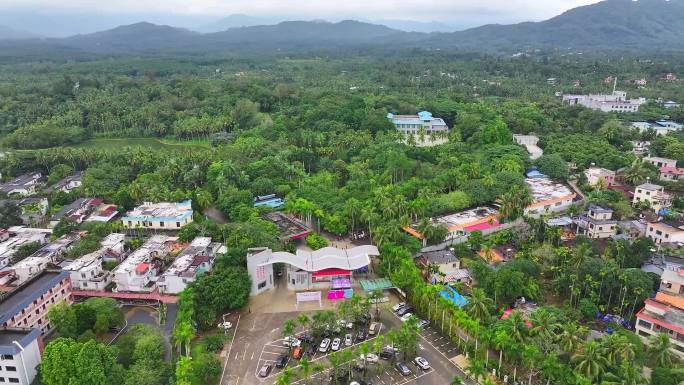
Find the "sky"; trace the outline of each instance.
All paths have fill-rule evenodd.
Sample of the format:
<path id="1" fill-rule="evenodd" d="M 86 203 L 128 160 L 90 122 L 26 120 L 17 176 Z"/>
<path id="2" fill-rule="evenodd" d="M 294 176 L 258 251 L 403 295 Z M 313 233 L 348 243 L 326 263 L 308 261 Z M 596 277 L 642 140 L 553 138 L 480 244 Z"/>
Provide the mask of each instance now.
<path id="1" fill-rule="evenodd" d="M 243 14 L 274 19 L 291 20 L 325 19 L 336 22 L 343 19 L 376 20 L 413 20 L 423 22 L 436 22 L 460 29 L 491 23 L 512 23 L 524 21 L 537 21 L 549 18 L 575 7 L 598 2 L 598 0 L 383 0 L 0 0 L 0 23 L 15 28 L 19 26 L 30 27 L 55 28 L 64 31 L 83 29 L 87 30 L 95 27 L 110 28 L 115 24 L 146 20 L 151 22 L 164 23 L 190 28 L 233 14 Z M 80 16 L 80 19 L 70 20 L 74 16 Z"/>

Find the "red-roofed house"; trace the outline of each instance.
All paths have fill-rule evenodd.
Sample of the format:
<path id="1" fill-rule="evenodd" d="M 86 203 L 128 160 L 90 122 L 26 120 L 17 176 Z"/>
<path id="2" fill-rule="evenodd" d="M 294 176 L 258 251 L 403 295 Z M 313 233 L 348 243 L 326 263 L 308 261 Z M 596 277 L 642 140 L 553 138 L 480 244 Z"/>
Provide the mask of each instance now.
<path id="1" fill-rule="evenodd" d="M 684 168 L 672 167 L 660 167 L 660 180 L 669 181 L 675 181 L 680 179 L 684 174 Z"/>

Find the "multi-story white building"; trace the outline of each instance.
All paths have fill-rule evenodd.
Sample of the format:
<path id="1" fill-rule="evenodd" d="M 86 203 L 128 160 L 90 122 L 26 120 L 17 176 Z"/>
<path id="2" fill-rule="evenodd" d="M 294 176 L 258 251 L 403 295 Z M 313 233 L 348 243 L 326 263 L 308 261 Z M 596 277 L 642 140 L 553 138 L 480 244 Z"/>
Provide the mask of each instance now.
<path id="1" fill-rule="evenodd" d="M 46 271 L 16 288 L 0 300 L 0 324 L 5 328 L 39 329 L 43 335 L 52 329 L 47 316 L 49 307 L 62 301 L 73 302 L 69 273 L 62 271 Z"/>
<path id="2" fill-rule="evenodd" d="M 650 150 L 650 145 L 651 145 L 650 141 L 630 141 L 633 147 L 632 151 L 635 155 L 639 155 L 639 156 L 649 152 Z"/>
<path id="3" fill-rule="evenodd" d="M 645 183 L 638 186 L 635 189 L 633 200 L 633 204 L 637 204 L 643 202 L 648 202 L 650 206 L 655 212 L 659 212 L 661 209 L 670 207 L 672 203 L 672 199 L 670 195 L 665 192 L 663 186 L 650 183 Z"/>
<path id="4" fill-rule="evenodd" d="M 617 227 L 617 221 L 612 219 L 613 210 L 603 208 L 592 204 L 588 209 L 586 214 L 582 215 L 575 221 L 578 229 L 578 233 L 584 235 L 589 238 L 598 239 L 609 238 L 615 235 Z"/>
<path id="5" fill-rule="evenodd" d="M 426 111 L 422 111 L 415 115 L 401 115 L 387 114 L 387 119 L 394 124 L 398 132 L 402 133 L 407 137 L 412 136 L 417 145 L 432 145 L 441 144 L 446 141 L 435 138 L 435 134 L 441 133 L 445 134 L 449 132 L 449 128 L 443 119 L 433 117 L 432 113 Z"/>
<path id="6" fill-rule="evenodd" d="M 125 234 L 117 233 L 111 233 L 101 241 L 101 250 L 103 250 L 103 255 L 104 261 L 114 261 L 119 262 L 124 259 L 125 249 Z"/>
<path id="7" fill-rule="evenodd" d="M 666 333 L 670 339 L 672 346 L 672 351 L 680 357 L 680 359 L 684 359 L 684 269 L 680 269 L 676 271 L 665 269 L 661 277 L 661 282 L 659 290 L 655 297 L 646 299 L 644 308 L 637 313 L 637 322 L 635 326 L 637 334 L 647 341 L 649 337 L 658 333 Z"/>
<path id="8" fill-rule="evenodd" d="M 37 374 L 37 369 L 41 362 L 41 353 L 43 349 L 43 343 L 40 330 L 36 329 L 13 329 L 5 328 L 0 330 L 0 383 L 8 383 L 13 384 L 28 385 L 32 384 Z"/>
<path id="9" fill-rule="evenodd" d="M 211 238 L 207 237 L 197 237 L 191 243 L 174 261 L 170 267 L 164 272 L 157 282 L 157 286 L 162 293 L 177 294 L 184 290 L 190 282 L 196 281 L 197 276 L 210 270 L 213 266 L 216 255 L 225 252 L 225 247 L 217 242 L 212 242 Z"/>
<path id="10" fill-rule="evenodd" d="M 0 242 L 0 268 L 3 268 L 7 266 L 11 263 L 13 255 L 21 246 L 32 243 L 37 243 L 41 245 L 45 244 L 49 238 L 50 233 L 46 232 L 22 232 L 18 234 L 12 234 L 9 230 L 4 230 L 4 233 L 8 236 Z"/>
<path id="11" fill-rule="evenodd" d="M 652 165 L 658 168 L 666 167 L 671 168 L 676 168 L 677 162 L 677 160 L 659 157 L 654 157 L 648 156 L 643 158 L 643 161 Z"/>
<path id="12" fill-rule="evenodd" d="M 33 254 L 12 266 L 12 268 L 15 272 L 19 284 L 24 282 L 46 270 L 50 264 L 55 264 L 61 261 L 64 255 L 81 236 L 76 233 L 65 235 L 58 239 L 45 245 Z"/>
<path id="13" fill-rule="evenodd" d="M 538 136 L 530 135 L 513 135 L 513 140 L 518 144 L 524 146 L 530 155 L 530 159 L 535 160 L 543 155 L 543 151 L 537 144 L 539 140 Z"/>
<path id="14" fill-rule="evenodd" d="M 652 240 L 657 244 L 670 243 L 684 242 L 684 225 L 677 223 L 653 222 L 648 222 L 646 229 L 646 236 Z"/>
<path id="15" fill-rule="evenodd" d="M 154 235 L 144 243 L 141 247 L 134 251 L 125 259 L 112 271 L 113 277 L 112 281 L 116 284 L 116 291 L 121 292 L 151 292 L 155 288 L 161 264 L 154 259 L 161 259 L 166 257 L 177 238 L 160 235 Z"/>
<path id="16" fill-rule="evenodd" d="M 176 203 L 163 202 L 161 203 L 146 203 L 126 213 L 122 219 L 123 227 L 130 229 L 144 229 L 167 230 L 178 230 L 183 226 L 193 221 L 193 213 L 191 200 Z"/>
<path id="17" fill-rule="evenodd" d="M 64 271 L 70 272 L 72 287 L 77 290 L 90 290 L 99 291 L 104 290 L 107 285 L 112 281 L 111 275 L 109 271 L 103 269 L 103 251 L 99 250 L 88 254 L 87 254 L 75 260 L 63 268 Z"/>
<path id="18" fill-rule="evenodd" d="M 627 112 L 637 112 L 642 104 L 646 103 L 645 98 L 632 99 L 628 99 L 625 91 L 615 91 L 609 95 L 591 95 L 563 95 L 563 102 L 572 105 L 581 105 L 588 108 L 605 112 L 616 112 L 620 113 Z"/>

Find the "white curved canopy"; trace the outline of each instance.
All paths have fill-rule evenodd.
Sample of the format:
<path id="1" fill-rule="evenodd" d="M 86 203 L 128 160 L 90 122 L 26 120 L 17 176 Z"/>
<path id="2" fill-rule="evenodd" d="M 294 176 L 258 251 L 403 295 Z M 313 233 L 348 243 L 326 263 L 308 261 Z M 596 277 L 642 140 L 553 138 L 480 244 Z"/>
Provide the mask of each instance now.
<path id="1" fill-rule="evenodd" d="M 315 272 L 327 269 L 332 269 L 357 270 L 370 264 L 370 256 L 378 256 L 379 252 L 376 246 L 370 245 L 364 245 L 348 249 L 340 249 L 331 247 L 327 247 L 311 252 L 299 250 L 294 254 L 287 252 L 273 252 L 269 260 L 261 264 L 261 266 L 276 263 L 286 263 L 309 272 Z"/>

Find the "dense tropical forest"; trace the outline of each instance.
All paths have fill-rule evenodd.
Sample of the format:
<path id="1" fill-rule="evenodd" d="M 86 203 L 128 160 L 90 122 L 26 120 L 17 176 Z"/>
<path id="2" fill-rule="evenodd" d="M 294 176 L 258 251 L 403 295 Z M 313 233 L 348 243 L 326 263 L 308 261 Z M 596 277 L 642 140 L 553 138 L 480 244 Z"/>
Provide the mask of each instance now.
<path id="1" fill-rule="evenodd" d="M 228 254 L 220 258 L 214 274 L 201 278 L 183 294 L 175 337 L 184 344 L 198 331 L 210 329 L 222 311 L 241 307 L 246 303 L 245 254 L 249 247 L 285 248 L 274 225 L 261 218 L 262 209 L 252 208 L 254 196 L 274 193 L 286 199 L 285 210 L 309 221 L 319 233 L 338 235 L 367 231 L 381 250 L 380 271 L 427 308 L 435 296 L 434 287 L 425 283 L 411 257 L 422 245 L 400 228 L 416 221 L 429 244 L 440 244 L 446 236 L 446 228 L 430 224 L 428 218 L 486 204 L 499 203 L 504 222 L 518 219 L 532 198 L 524 182 L 524 171 L 533 166 L 556 180 L 565 181 L 593 164 L 612 170 L 626 168 L 625 179 L 631 186 L 657 177 L 657 169 L 635 160 L 630 141 L 651 140 L 651 154 L 684 161 L 684 137 L 681 132 L 657 137 L 654 131 L 639 132 L 630 126 L 629 120 L 684 119 L 684 108 L 665 109 L 657 100 L 684 101 L 684 83 L 661 80 L 666 73 L 684 74 L 682 57 L 594 56 L 568 52 L 502 57 L 457 52 L 416 50 L 380 56 L 355 52 L 333 52 L 265 54 L 258 58 L 212 55 L 148 57 L 94 57 L 73 62 L 61 57 L 0 64 L 0 132 L 3 154 L 0 165 L 3 180 L 37 169 L 54 181 L 83 170 L 83 186 L 71 193 L 55 192 L 48 197 L 52 211 L 80 197 L 97 197 L 116 204 L 122 212 L 142 202 L 193 200 L 196 221 L 178 234 L 183 241 L 204 233 L 228 246 Z M 528 232 L 505 231 L 488 238 L 477 233 L 454 250 L 469 266 L 478 284 L 465 311 L 435 303 L 459 329 L 473 338 L 463 347 L 471 352 L 474 377 L 485 377 L 484 362 L 491 348 L 503 353 L 498 367 L 517 370 L 539 383 L 570 384 L 644 384 L 641 367 L 652 368 L 651 385 L 675 384 L 683 378 L 665 337 L 648 347 L 629 329 L 597 339 L 586 339 L 595 312 L 633 313 L 657 287 L 660 280 L 639 269 L 654 245 L 647 239 L 610 241 L 602 247 L 580 236 L 571 247 L 560 242 L 560 233 L 540 220 L 528 220 Z M 102 346 L 104 384 L 132 383 L 144 373 L 146 384 L 165 384 L 173 376 L 179 384 L 207 383 L 201 374 L 216 373 L 214 360 L 182 360 L 174 370 L 162 363 L 156 335 L 142 328 L 136 332 L 150 340 L 149 347 L 129 340 L 122 342 L 123 355 Z M 453 127 L 446 145 L 419 147 L 402 143 L 386 113 L 412 114 L 428 109 Z M 563 104 L 555 94 L 612 92 L 613 83 L 603 79 L 617 75 L 618 89 L 650 100 L 638 113 L 611 114 Z M 65 337 L 48 346 L 48 357 L 70 356 L 77 367 L 80 351 L 97 352 L 87 341 L 95 328 L 72 325 Z M 587 202 L 611 207 L 619 218 L 633 218 L 636 210 L 624 196 L 611 190 L 589 188 L 581 178 L 575 181 L 585 190 Z M 522 295 L 541 304 L 528 329 L 520 314 L 501 321 L 500 311 Z M 516 260 L 494 270 L 476 254 L 507 243 L 517 248 Z M 512 134 L 536 134 L 545 155 L 533 162 L 524 148 L 513 143 Z M 54 359 L 48 359 L 43 378 L 47 385 L 62 384 Z M 3 227 L 18 222 L 17 208 L 2 206 Z M 215 208 L 225 220 L 201 214 Z M 683 182 L 671 182 L 667 188 L 682 192 Z M 325 242 L 314 237 L 308 241 L 317 249 Z M 675 200 L 675 210 L 684 210 L 684 201 Z M 646 79 L 646 86 L 636 86 L 637 79 Z M 547 78 L 558 78 L 558 84 L 548 84 Z"/>

